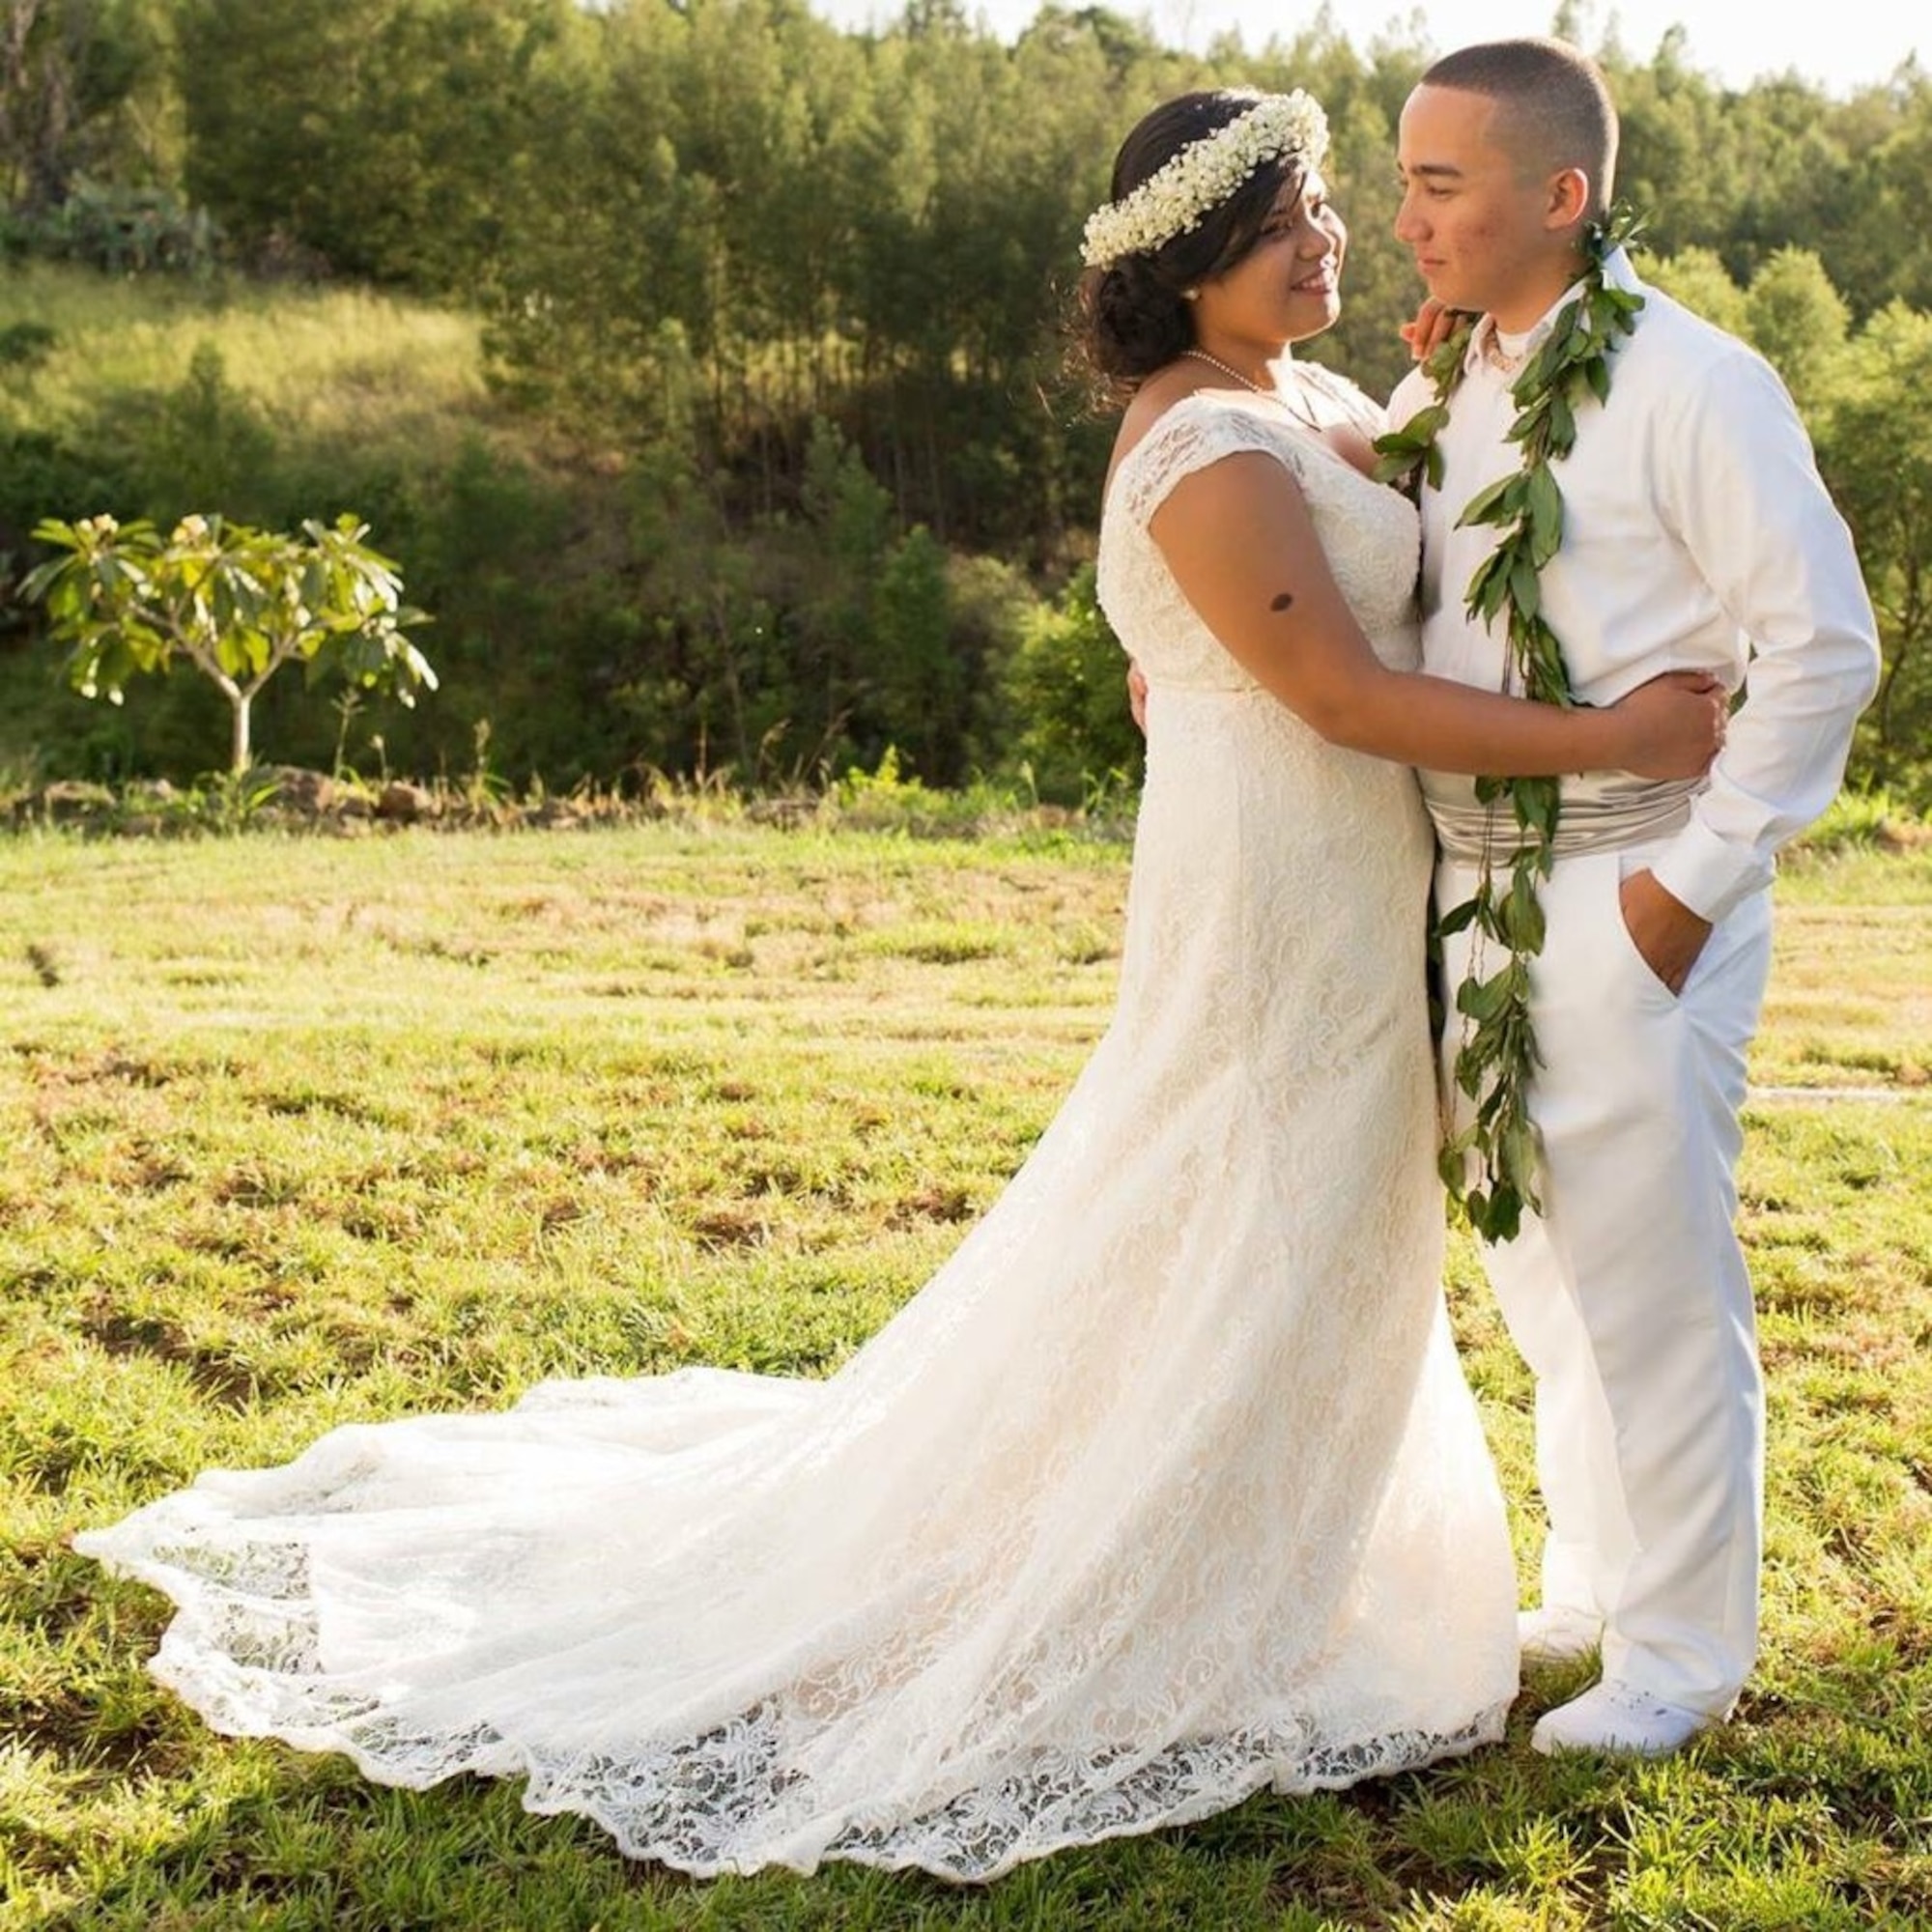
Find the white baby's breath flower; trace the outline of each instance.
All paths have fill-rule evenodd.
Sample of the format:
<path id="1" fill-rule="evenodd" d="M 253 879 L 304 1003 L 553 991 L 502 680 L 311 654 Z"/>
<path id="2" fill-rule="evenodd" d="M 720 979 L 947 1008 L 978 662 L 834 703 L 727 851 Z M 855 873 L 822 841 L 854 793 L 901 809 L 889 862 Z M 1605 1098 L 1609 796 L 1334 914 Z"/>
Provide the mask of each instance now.
<path id="1" fill-rule="evenodd" d="M 1262 96 L 1246 113 L 1179 152 L 1128 195 L 1094 212 L 1084 227 L 1083 259 L 1089 267 L 1106 267 L 1131 253 L 1149 252 L 1192 230 L 1264 163 L 1292 154 L 1309 170 L 1319 167 L 1327 148 L 1327 123 L 1321 106 L 1303 91 L 1296 89 L 1289 94 Z"/>

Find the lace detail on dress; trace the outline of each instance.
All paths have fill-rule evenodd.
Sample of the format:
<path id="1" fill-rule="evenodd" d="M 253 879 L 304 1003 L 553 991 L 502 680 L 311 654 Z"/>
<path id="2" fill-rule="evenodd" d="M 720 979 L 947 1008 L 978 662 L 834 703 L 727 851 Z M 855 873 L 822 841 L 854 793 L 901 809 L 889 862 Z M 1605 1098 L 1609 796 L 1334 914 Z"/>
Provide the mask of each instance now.
<path id="1" fill-rule="evenodd" d="M 1516 1685 L 1515 1577 L 1501 1502 L 1442 1312 L 1432 1065 L 1421 993 L 1430 838 L 1407 770 L 1332 748 L 1241 677 L 1163 582 L 1144 524 L 1162 488 L 1213 449 L 1267 445 L 1301 475 L 1345 591 L 1385 653 L 1406 652 L 1414 524 L 1406 502 L 1251 412 L 1183 404 L 1128 461 L 1102 528 L 1112 616 L 1156 672 L 1118 1007 L 1109 1031 L 1024 1167 L 942 1269 L 840 1372 L 822 1383 L 706 1371 L 545 1385 L 510 1411 L 339 1429 L 283 1469 L 215 1473 L 76 1546 L 168 1591 L 180 1606 L 154 1668 L 220 1729 L 349 1753 L 374 1778 L 421 1787 L 462 1772 L 526 1776 L 530 1807 L 593 1817 L 631 1854 L 707 1873 L 843 1859 L 978 1880 L 1057 1848 L 1189 1821 L 1266 1786 L 1302 1791 L 1425 1763 L 1497 1735 Z"/>
<path id="2" fill-rule="evenodd" d="M 1421 662 L 1413 598 L 1420 560 L 1419 522 L 1413 505 L 1399 493 L 1368 478 L 1268 400 L 1197 391 L 1170 408 L 1122 461 L 1112 483 L 1100 544 L 1097 580 L 1098 598 L 1125 650 L 1138 662 L 1151 683 L 1230 690 L 1252 686 L 1254 680 L 1225 651 L 1188 605 L 1146 527 L 1162 501 L 1181 479 L 1231 455 L 1254 450 L 1274 457 L 1293 473 L 1303 491 L 1332 575 L 1378 655 L 1399 668 L 1413 669 Z M 1325 372 L 1318 386 L 1347 402 L 1350 387 Z"/>

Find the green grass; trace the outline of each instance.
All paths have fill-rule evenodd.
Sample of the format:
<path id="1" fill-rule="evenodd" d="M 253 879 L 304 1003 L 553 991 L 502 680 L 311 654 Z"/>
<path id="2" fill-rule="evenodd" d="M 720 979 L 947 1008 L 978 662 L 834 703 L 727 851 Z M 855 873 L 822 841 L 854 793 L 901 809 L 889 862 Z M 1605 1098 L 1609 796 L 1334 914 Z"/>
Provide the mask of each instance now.
<path id="1" fill-rule="evenodd" d="M 1932 854 L 1848 849 L 1786 867 L 1776 981 L 1755 1070 L 1770 1087 L 1879 1089 L 1883 1098 L 1754 1101 L 1742 1183 L 1773 1391 L 1766 1656 L 1735 1724 L 1659 1767 L 1548 1762 L 1527 1750 L 1529 1722 L 1580 1681 L 1574 1667 L 1532 1674 L 1506 1745 L 1456 1766 L 1309 1801 L 1262 1798 L 1198 1827 L 1045 1861 L 980 1892 L 852 1869 L 699 1885 L 625 1864 L 592 1827 L 524 1815 L 514 1787 L 466 1784 L 416 1796 L 370 1788 L 337 1762 L 213 1738 L 144 1676 L 162 1602 L 72 1557 L 65 1539 L 211 1464 L 280 1459 L 333 1423 L 432 1406 L 499 1405 L 544 1375 L 659 1372 L 692 1360 L 813 1376 L 831 1371 L 917 1287 L 1020 1162 L 1108 1017 L 1127 869 L 1119 845 L 906 838 L 680 820 L 637 829 L 153 842 L 30 834 L 0 848 L 0 1927 L 361 1931 L 973 1927 L 1005 1932 L 1132 1928 L 1852 1928 L 1932 1924 Z M 1528 1386 L 1459 1242 L 1452 1299 L 1510 1492 L 1527 1497 Z"/>
<path id="2" fill-rule="evenodd" d="M 0 277 L 0 328 L 35 322 L 55 331 L 46 358 L 31 368 L 0 369 L 0 427 L 57 432 L 88 427 L 117 392 L 172 390 L 185 380 L 196 350 L 206 343 L 220 353 L 227 382 L 258 407 L 274 429 L 343 445 L 453 449 L 485 411 L 479 320 L 468 315 L 354 288 L 321 289 L 222 280 L 210 284 L 156 276 L 119 280 L 84 270 L 29 262 Z"/>

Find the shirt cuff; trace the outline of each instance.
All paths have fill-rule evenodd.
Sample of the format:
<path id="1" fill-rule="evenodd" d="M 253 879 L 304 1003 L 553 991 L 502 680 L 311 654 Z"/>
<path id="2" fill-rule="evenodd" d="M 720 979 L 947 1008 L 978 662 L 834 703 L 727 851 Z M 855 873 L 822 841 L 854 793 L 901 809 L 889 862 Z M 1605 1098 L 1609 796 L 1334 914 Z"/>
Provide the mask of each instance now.
<path id="1" fill-rule="evenodd" d="M 1769 855 L 1725 840 L 1694 815 L 1655 860 L 1650 868 L 1659 883 L 1691 912 L 1715 924 L 1753 895 L 1769 887 L 1775 875 L 1775 862 Z"/>

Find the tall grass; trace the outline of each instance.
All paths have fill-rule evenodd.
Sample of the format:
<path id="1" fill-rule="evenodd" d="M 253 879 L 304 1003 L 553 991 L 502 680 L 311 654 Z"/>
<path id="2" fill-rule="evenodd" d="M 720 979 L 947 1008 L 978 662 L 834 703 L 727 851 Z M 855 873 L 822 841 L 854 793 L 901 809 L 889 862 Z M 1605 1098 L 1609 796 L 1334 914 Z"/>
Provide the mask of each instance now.
<path id="1" fill-rule="evenodd" d="M 55 332 L 50 352 L 31 369 L 0 372 L 0 428 L 58 431 L 94 423 L 117 392 L 171 390 L 185 382 L 197 350 L 210 346 L 220 355 L 226 379 L 279 429 L 332 440 L 421 449 L 425 436 L 451 451 L 487 406 L 477 318 L 356 288 L 308 288 L 226 278 L 208 284 L 157 276 L 116 281 L 87 270 L 29 263 L 0 279 L 0 327 L 38 322 Z"/>

